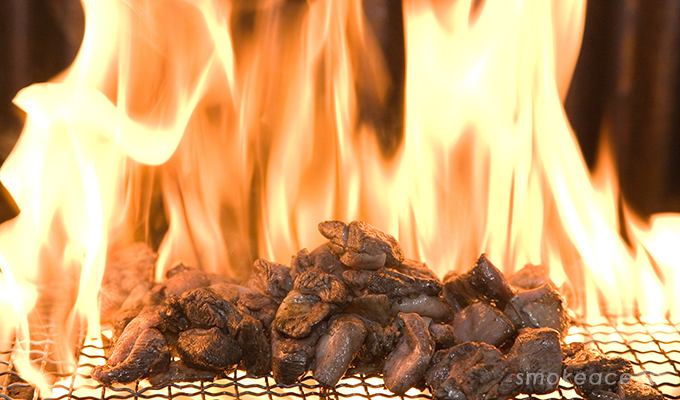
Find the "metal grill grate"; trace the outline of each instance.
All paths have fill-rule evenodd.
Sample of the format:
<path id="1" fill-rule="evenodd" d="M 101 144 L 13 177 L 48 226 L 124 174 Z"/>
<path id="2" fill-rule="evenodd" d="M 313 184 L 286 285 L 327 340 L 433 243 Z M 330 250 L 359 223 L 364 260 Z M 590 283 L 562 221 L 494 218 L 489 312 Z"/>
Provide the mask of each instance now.
<path id="1" fill-rule="evenodd" d="M 89 368 L 104 362 L 102 347 L 84 344 L 79 347 L 79 363 L 70 365 L 70 374 L 57 374 L 58 379 L 51 393 L 41 393 L 23 380 L 15 371 L 9 356 L 10 350 L 0 351 L 0 397 L 7 399 L 64 399 L 87 400 L 122 399 L 175 399 L 191 397 L 207 400 L 219 397 L 252 400 L 272 400 L 283 397 L 311 400 L 341 400 L 351 398 L 377 400 L 398 398 L 404 400 L 431 399 L 429 392 L 412 389 L 403 396 L 395 395 L 384 388 L 380 377 L 358 375 L 343 379 L 334 390 L 326 390 L 320 387 L 309 374 L 298 384 L 291 386 L 276 385 L 272 378 L 251 379 L 238 370 L 227 378 L 203 383 L 175 383 L 154 387 L 143 381 L 133 385 L 104 388 L 89 378 Z M 617 354 L 633 362 L 636 378 L 649 383 L 660 389 L 668 399 L 680 399 L 680 322 L 652 322 L 639 319 L 626 319 L 601 317 L 571 328 L 567 342 L 582 341 L 608 354 Z M 562 380 L 557 391 L 549 395 L 528 397 L 546 399 L 564 399 L 579 398 L 570 384 Z M 35 353 L 34 358 L 43 371 L 48 371 L 50 366 L 46 355 L 49 351 L 49 341 L 44 341 L 40 355 Z"/>

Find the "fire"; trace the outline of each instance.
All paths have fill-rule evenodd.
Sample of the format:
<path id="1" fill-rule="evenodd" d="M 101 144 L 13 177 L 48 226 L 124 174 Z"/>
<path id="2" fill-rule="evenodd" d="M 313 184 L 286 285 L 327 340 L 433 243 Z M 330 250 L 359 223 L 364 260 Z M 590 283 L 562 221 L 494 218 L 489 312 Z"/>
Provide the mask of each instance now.
<path id="1" fill-rule="evenodd" d="M 620 225 L 617 186 L 605 151 L 597 173 L 590 176 L 562 107 L 580 45 L 585 10 L 583 1 L 403 1 L 406 73 L 403 132 L 391 132 L 400 141 L 395 151 L 386 152 L 374 125 L 363 116 L 361 106 L 386 107 L 391 80 L 376 37 L 359 1 L 257 2 L 146 0 L 127 2 L 85 0 L 86 24 L 85 40 L 73 65 L 53 82 L 27 87 L 14 100 L 28 116 L 20 142 L 0 171 L 0 178 L 23 212 L 0 227 L 0 254 L 5 298 L 13 312 L 3 318 L 2 339 L 17 338 L 16 364 L 24 376 L 36 375 L 28 356 L 28 340 L 35 331 L 50 331 L 59 345 L 57 357 L 73 362 L 73 340 L 83 328 L 89 341 L 101 344 L 98 299 L 107 252 L 137 240 L 152 242 L 152 217 L 162 211 L 169 225 L 158 250 L 157 280 L 175 260 L 243 279 L 257 256 L 286 263 L 300 247 L 313 248 L 322 242 L 316 223 L 327 219 L 364 220 L 398 237 L 408 257 L 425 261 L 441 275 L 451 269 L 466 269 L 478 254 L 486 252 L 508 273 L 528 263 L 547 263 L 556 282 L 574 293 L 572 305 L 583 314 L 642 315 L 657 318 L 680 316 L 680 295 L 671 289 L 680 283 L 680 270 L 673 244 L 680 234 L 680 215 L 656 215 L 646 225 L 624 207 L 625 223 Z M 46 388 L 51 382 L 45 377 L 31 380 Z M 160 192 L 164 209 L 154 200 Z"/>

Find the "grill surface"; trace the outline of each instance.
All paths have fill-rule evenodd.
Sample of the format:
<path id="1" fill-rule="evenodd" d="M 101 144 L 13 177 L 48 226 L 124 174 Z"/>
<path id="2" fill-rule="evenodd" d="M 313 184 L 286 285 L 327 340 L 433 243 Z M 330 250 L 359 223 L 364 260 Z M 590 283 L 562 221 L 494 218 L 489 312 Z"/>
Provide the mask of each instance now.
<path id="1" fill-rule="evenodd" d="M 341 400 L 351 398 L 374 400 L 400 398 L 404 400 L 431 399 L 430 392 L 412 389 L 404 396 L 395 395 L 383 387 L 381 378 L 359 375 L 343 379 L 334 390 L 323 390 L 311 376 L 307 376 L 298 384 L 291 386 L 280 386 L 275 384 L 272 378 L 254 379 L 246 377 L 239 370 L 226 378 L 214 382 L 194 383 L 173 383 L 153 388 L 145 381 L 133 385 L 104 388 L 89 378 L 89 369 L 104 362 L 103 349 L 99 346 L 84 344 L 79 347 L 78 363 L 61 366 L 61 370 L 71 372 L 67 374 L 56 374 L 58 381 L 54 384 L 52 393 L 41 393 L 23 380 L 16 372 L 9 356 L 11 347 L 4 346 L 0 356 L 0 397 L 7 399 L 61 399 L 92 400 L 115 399 L 170 399 L 194 397 L 204 400 L 218 397 L 257 400 L 270 400 L 283 397 L 314 400 Z M 636 379 L 658 387 L 668 399 L 680 399 L 680 322 L 667 321 L 652 322 L 641 319 L 626 319 L 601 317 L 572 327 L 566 342 L 582 341 L 608 354 L 619 355 L 633 362 Z M 49 340 L 34 339 L 36 347 L 41 349 L 31 353 L 42 371 L 51 371 L 56 367 L 48 359 L 51 344 Z M 535 397 L 543 399 L 562 399 L 579 398 L 569 383 L 561 379 L 559 389 L 552 394 Z"/>

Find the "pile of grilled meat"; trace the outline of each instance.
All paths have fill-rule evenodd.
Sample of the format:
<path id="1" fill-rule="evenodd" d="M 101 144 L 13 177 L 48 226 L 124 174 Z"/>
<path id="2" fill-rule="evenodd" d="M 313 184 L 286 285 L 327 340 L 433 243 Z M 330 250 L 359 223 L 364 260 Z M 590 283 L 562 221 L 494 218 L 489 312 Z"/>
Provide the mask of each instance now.
<path id="1" fill-rule="evenodd" d="M 272 375 L 279 385 L 293 384 L 310 371 L 322 386 L 333 388 L 348 372 L 383 376 L 386 388 L 401 395 L 411 388 L 429 389 L 435 399 L 504 399 L 523 394 L 546 394 L 556 390 L 560 376 L 572 382 L 579 394 L 588 399 L 663 399 L 658 390 L 630 379 L 632 365 L 623 358 L 606 356 L 581 344 L 566 344 L 562 341 L 571 323 L 563 299 L 542 266 L 528 266 L 507 279 L 483 254 L 466 274 L 447 273 L 442 282 L 424 263 L 406 259 L 398 242 L 391 236 L 364 222 L 325 221 L 319 224 L 320 232 L 329 242 L 310 252 L 305 248 L 292 257 L 290 267 L 262 259 L 256 260 L 250 280 L 242 284 L 180 264 L 168 271 L 165 282 L 153 285 L 150 276 L 155 255 L 143 245 L 135 245 L 110 263 L 118 272 L 104 284 L 101 293 L 104 318 L 114 325 L 114 337 L 106 364 L 92 369 L 92 377 L 104 385 L 133 382 L 145 378 L 155 385 L 176 381 L 206 381 L 222 377 L 238 368 L 255 377 Z"/>

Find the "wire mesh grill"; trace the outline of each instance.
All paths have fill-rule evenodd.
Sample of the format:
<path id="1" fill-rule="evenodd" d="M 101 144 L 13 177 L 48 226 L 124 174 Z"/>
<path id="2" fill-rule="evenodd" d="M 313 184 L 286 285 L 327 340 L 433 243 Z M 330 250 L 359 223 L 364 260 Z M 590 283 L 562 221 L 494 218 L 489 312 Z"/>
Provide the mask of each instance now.
<path id="1" fill-rule="evenodd" d="M 213 382 L 171 383 L 154 387 L 144 380 L 133 385 L 105 388 L 89 378 L 89 368 L 103 363 L 105 359 L 102 346 L 83 343 L 79 348 L 77 362 L 62 368 L 69 374 L 58 374 L 51 393 L 41 393 L 27 382 L 16 372 L 10 357 L 10 348 L 4 347 L 0 354 L 0 397 L 7 399 L 103 400 L 108 399 L 159 399 L 170 400 L 190 397 L 205 400 L 219 397 L 249 400 L 272 400 L 283 397 L 308 400 L 341 400 L 350 398 L 372 400 L 394 399 L 411 400 L 432 398 L 430 392 L 412 389 L 402 396 L 394 394 L 384 388 L 382 378 L 375 376 L 356 375 L 344 378 L 333 390 L 324 389 L 308 374 L 298 384 L 290 386 L 277 385 L 271 377 L 259 379 L 248 378 L 242 371 L 237 371 L 222 379 Z M 680 322 L 667 321 L 653 322 L 643 320 L 601 317 L 572 327 L 567 338 L 567 342 L 581 341 L 606 353 L 624 357 L 633 363 L 636 379 L 650 384 L 660 389 L 668 399 L 680 399 Z M 546 399 L 570 399 L 579 397 L 568 382 L 561 379 L 558 390 L 548 395 L 522 397 Z M 33 358 L 43 371 L 50 371 L 50 363 L 47 359 L 50 342 L 45 338 L 40 344 L 38 354 L 34 354 Z"/>

